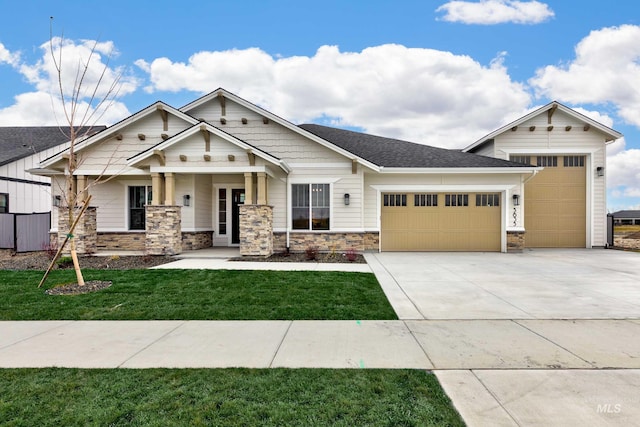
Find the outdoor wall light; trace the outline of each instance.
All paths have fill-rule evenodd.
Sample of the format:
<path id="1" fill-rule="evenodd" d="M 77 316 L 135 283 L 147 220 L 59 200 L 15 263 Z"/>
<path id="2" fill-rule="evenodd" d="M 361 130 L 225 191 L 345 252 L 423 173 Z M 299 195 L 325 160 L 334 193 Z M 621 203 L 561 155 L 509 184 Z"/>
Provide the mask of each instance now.
<path id="1" fill-rule="evenodd" d="M 61 196 L 59 195 L 55 195 L 53 199 L 53 206 L 56 207 L 60 207 L 61 203 Z"/>
<path id="2" fill-rule="evenodd" d="M 350 195 L 349 193 L 345 193 L 344 196 L 344 203 L 347 207 L 350 203 Z"/>
<path id="3" fill-rule="evenodd" d="M 513 200 L 513 205 L 515 206 L 519 206 L 520 202 L 520 196 L 517 194 L 513 194 L 512 198 Z"/>
<path id="4" fill-rule="evenodd" d="M 190 206 L 190 200 L 191 198 L 189 194 L 183 196 L 183 205 L 186 206 Z"/>
<path id="5" fill-rule="evenodd" d="M 603 177 L 604 175 L 604 167 L 602 166 L 598 166 L 596 169 L 596 173 L 598 177 Z"/>

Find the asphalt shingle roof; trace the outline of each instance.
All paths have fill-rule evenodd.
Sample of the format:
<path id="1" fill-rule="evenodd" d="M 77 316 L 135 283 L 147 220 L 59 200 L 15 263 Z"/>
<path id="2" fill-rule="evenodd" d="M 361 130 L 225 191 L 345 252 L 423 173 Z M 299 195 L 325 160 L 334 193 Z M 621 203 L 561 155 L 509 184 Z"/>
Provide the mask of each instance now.
<path id="1" fill-rule="evenodd" d="M 47 126 L 42 127 L 0 127 L 0 166 L 31 155 L 38 152 L 51 148 L 68 141 L 69 127 Z M 103 130 L 107 126 L 95 126 L 90 129 L 94 132 Z"/>
<path id="2" fill-rule="evenodd" d="M 614 218 L 623 218 L 621 219 L 627 218 L 631 219 L 640 218 L 640 210 L 622 210 L 613 213 Z"/>
<path id="3" fill-rule="evenodd" d="M 475 154 L 424 145 L 401 140 L 372 135 L 346 130 L 333 128 L 315 124 L 303 124 L 299 127 L 345 150 L 378 166 L 404 168 L 473 168 L 496 167 L 522 167 L 522 164 Z"/>

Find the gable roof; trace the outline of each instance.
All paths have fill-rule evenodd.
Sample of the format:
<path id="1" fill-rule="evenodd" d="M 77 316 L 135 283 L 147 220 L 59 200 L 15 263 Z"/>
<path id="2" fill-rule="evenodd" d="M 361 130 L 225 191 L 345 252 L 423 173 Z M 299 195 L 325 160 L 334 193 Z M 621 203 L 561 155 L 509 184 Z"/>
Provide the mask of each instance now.
<path id="1" fill-rule="evenodd" d="M 157 111 L 163 110 L 183 119 L 188 122 L 194 124 L 200 121 L 180 111 L 161 101 L 158 101 L 113 125 L 86 139 L 77 143 L 75 147 L 76 151 L 82 150 L 101 140 L 104 137 L 113 134 L 134 122 Z M 64 150 L 42 161 L 40 166 L 45 168 L 62 159 L 62 155 L 68 150 Z"/>
<path id="2" fill-rule="evenodd" d="M 360 157 L 355 153 L 350 152 L 335 144 L 330 143 L 325 139 L 314 134 L 301 127 L 294 124 L 244 99 L 222 88 L 219 88 L 214 91 L 180 108 L 180 111 L 187 113 L 191 110 L 219 96 L 223 96 L 264 117 L 282 126 L 331 150 L 352 160 L 356 160 L 360 163 L 373 169 L 377 169 L 376 166 L 364 158 Z"/>
<path id="3" fill-rule="evenodd" d="M 41 126 L 39 127 L 0 127 L 0 166 L 7 164 L 34 154 L 57 146 L 69 141 L 69 127 L 49 126 Z M 92 132 L 97 132 L 106 128 L 106 126 L 94 126 L 89 130 Z M 83 128 L 78 131 L 82 134 L 86 132 L 90 128 Z"/>
<path id="4" fill-rule="evenodd" d="M 141 161 L 154 155 L 154 150 L 164 150 L 178 143 L 185 138 L 202 131 L 205 130 L 243 149 L 248 151 L 269 162 L 277 165 L 287 172 L 290 170 L 284 161 L 252 145 L 247 143 L 232 135 L 214 126 L 207 122 L 200 122 L 163 141 L 127 159 L 128 166 L 132 166 Z"/>
<path id="5" fill-rule="evenodd" d="M 388 168 L 490 168 L 505 167 L 512 168 L 532 167 L 508 161 L 454 150 L 435 147 L 389 138 L 313 124 L 304 124 L 300 127 L 356 155 L 365 159 L 378 166 Z"/>
<path id="6" fill-rule="evenodd" d="M 609 138 L 605 141 L 613 141 L 622 137 L 622 134 L 562 104 L 556 101 L 554 101 L 500 128 L 485 136 L 461 150 L 465 152 L 468 152 L 489 142 L 497 136 L 543 113 L 555 108 L 591 126 L 605 134 Z"/>

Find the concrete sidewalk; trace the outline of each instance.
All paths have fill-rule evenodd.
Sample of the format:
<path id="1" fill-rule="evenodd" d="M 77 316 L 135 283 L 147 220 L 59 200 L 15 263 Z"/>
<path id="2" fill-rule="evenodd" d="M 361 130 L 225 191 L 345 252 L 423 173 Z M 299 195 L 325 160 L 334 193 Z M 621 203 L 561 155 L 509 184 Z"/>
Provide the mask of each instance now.
<path id="1" fill-rule="evenodd" d="M 462 369 L 640 369 L 640 320 L 590 320 L 574 321 L 552 320 L 477 320 L 365 321 L 347 320 L 342 321 L 0 321 L 0 367 L 49 367 L 110 368 L 121 367 L 140 368 L 159 367 L 176 368 L 217 367 L 364 368 Z"/>

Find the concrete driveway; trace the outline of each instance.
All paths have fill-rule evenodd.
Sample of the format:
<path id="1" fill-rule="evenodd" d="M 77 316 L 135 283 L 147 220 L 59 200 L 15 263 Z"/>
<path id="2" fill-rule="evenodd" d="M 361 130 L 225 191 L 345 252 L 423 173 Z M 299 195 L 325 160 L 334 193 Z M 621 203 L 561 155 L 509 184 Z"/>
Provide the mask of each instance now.
<path id="1" fill-rule="evenodd" d="M 367 260 L 401 319 L 617 319 L 640 318 L 640 254 L 613 250 L 529 250 L 521 254 L 485 253 L 389 253 L 367 254 Z"/>
<path id="2" fill-rule="evenodd" d="M 635 425 L 640 414 L 640 254 L 610 250 L 530 250 L 520 254 L 480 253 L 394 253 L 366 254 L 367 260 L 399 317 L 403 319 L 427 355 L 441 384 L 469 426 L 548 426 L 552 425 L 617 426 Z"/>

